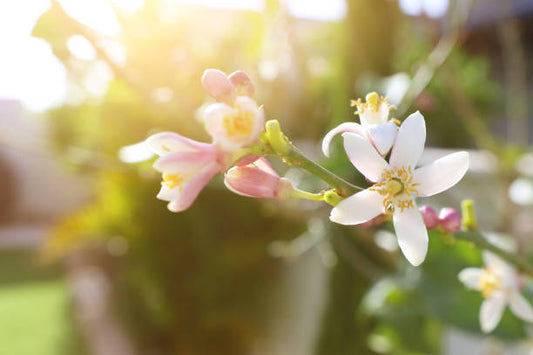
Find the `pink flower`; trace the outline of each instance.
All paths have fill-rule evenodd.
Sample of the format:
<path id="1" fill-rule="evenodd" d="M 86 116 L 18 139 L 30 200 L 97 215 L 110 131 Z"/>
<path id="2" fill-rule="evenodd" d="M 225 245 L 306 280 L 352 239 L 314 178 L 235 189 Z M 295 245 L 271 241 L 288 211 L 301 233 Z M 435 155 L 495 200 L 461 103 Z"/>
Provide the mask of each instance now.
<path id="1" fill-rule="evenodd" d="M 201 143 L 171 132 L 166 132 L 152 135 L 146 140 L 153 152 L 160 156 L 153 165 L 156 170 L 162 173 L 163 179 L 161 189 L 157 197 L 162 200 L 169 201 L 168 209 L 174 212 L 182 211 L 188 208 L 194 201 L 200 192 L 214 175 L 223 172 L 226 168 L 227 154 L 221 151 L 213 144 Z"/>
<path id="2" fill-rule="evenodd" d="M 241 71 L 234 72 L 228 77 L 221 71 L 214 69 L 209 69 L 204 72 L 202 83 L 207 93 L 220 102 L 209 105 L 204 112 L 204 117 L 205 127 L 208 133 L 212 136 L 214 143 L 218 144 L 223 150 L 230 151 L 246 147 L 252 144 L 258 137 L 263 128 L 264 122 L 264 112 L 250 96 L 254 94 L 254 88 L 247 74 Z"/>
<path id="3" fill-rule="evenodd" d="M 261 157 L 252 163 L 247 165 L 234 167 L 225 173 L 225 184 L 229 190 L 237 194 L 249 197 L 260 198 L 268 198 L 280 200 L 288 198 L 293 188 L 289 180 L 280 177 L 265 158 Z"/>

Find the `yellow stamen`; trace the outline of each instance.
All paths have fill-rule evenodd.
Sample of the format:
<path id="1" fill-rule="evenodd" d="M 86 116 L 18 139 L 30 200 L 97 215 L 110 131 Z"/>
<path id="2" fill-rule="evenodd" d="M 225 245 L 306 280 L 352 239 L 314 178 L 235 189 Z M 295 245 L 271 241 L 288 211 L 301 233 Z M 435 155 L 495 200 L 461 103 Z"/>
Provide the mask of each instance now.
<path id="1" fill-rule="evenodd" d="M 378 102 L 379 98 L 379 95 L 375 92 L 370 92 L 372 93 L 367 94 L 365 99 L 367 100 L 365 101 L 373 106 L 376 106 Z"/>
<path id="2" fill-rule="evenodd" d="M 405 209 L 414 208 L 414 203 L 413 199 L 408 199 L 410 200 L 400 200 L 398 204 L 398 207 L 401 208 L 401 212 L 405 211 L 403 210 Z"/>
<path id="3" fill-rule="evenodd" d="M 416 188 L 419 184 L 413 182 L 412 169 L 409 165 L 408 167 L 394 168 L 383 172 L 380 181 L 369 188 L 371 191 L 375 191 L 384 196 L 383 205 L 386 213 L 393 213 L 395 210 L 395 205 L 400 208 L 402 213 L 406 209 L 414 208 L 414 197 L 419 195 Z M 405 193 L 405 198 L 399 201 L 398 197 L 403 197 Z"/>
<path id="4" fill-rule="evenodd" d="M 171 189 L 177 186 L 178 186 L 181 192 L 182 188 L 182 184 L 184 179 L 180 174 L 171 174 L 163 173 L 163 180 L 162 185 Z"/>
<path id="5" fill-rule="evenodd" d="M 487 298 L 495 291 L 501 289 L 501 282 L 500 277 L 490 270 L 485 268 L 481 276 L 479 282 L 479 287 L 483 297 Z"/>
<path id="6" fill-rule="evenodd" d="M 240 136 L 248 136 L 252 134 L 253 130 L 254 117 L 254 113 L 249 111 L 243 112 L 239 107 L 239 112 L 237 115 L 229 116 L 224 117 L 223 124 L 226 133 L 229 137 Z"/>

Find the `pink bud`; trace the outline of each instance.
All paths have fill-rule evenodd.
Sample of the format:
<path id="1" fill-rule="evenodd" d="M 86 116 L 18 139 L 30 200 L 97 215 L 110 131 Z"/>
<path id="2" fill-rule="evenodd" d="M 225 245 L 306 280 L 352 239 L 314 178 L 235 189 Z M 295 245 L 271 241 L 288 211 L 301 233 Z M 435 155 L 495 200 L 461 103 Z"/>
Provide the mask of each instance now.
<path id="1" fill-rule="evenodd" d="M 423 217 L 424 223 L 425 224 L 427 228 L 433 229 L 437 227 L 439 223 L 439 219 L 436 212 L 432 207 L 425 205 L 419 208 L 419 210 Z"/>
<path id="2" fill-rule="evenodd" d="M 245 166 L 235 166 L 225 173 L 225 184 L 228 189 L 237 194 L 249 197 L 260 198 L 270 198 L 280 200 L 286 199 L 293 188 L 289 180 L 280 177 L 267 160 L 261 157 L 253 163 Z"/>
<path id="3" fill-rule="evenodd" d="M 439 220 L 442 227 L 445 231 L 453 233 L 458 231 L 461 227 L 461 217 L 460 213 L 456 210 L 447 206 L 446 208 L 441 209 L 439 216 Z"/>
<path id="4" fill-rule="evenodd" d="M 229 75 L 229 79 L 235 87 L 239 93 L 243 95 L 252 97 L 254 95 L 255 91 L 254 85 L 249 77 L 245 72 L 241 71 L 236 71 Z"/>
<path id="5" fill-rule="evenodd" d="M 236 94 L 236 89 L 235 87 L 225 73 L 217 69 L 208 69 L 205 70 L 201 81 L 203 86 L 207 93 L 218 101 L 225 101 L 225 102 L 233 100 Z"/>

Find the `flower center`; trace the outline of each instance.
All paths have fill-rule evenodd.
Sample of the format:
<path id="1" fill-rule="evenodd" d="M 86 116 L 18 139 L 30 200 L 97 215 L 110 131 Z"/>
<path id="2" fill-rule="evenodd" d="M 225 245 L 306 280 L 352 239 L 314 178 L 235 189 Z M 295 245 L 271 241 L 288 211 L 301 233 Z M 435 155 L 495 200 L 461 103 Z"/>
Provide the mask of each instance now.
<path id="1" fill-rule="evenodd" d="M 253 131 L 254 117 L 254 113 L 249 111 L 242 112 L 244 111 L 240 108 L 238 108 L 239 111 L 237 115 L 231 115 L 224 117 L 223 124 L 224 128 L 226 132 L 228 137 L 243 136 L 247 136 L 251 135 Z"/>
<path id="2" fill-rule="evenodd" d="M 403 165 L 401 168 L 393 168 L 389 170 L 385 170 L 382 174 L 381 181 L 375 184 L 371 187 L 369 189 L 377 192 L 384 196 L 383 205 L 386 213 L 392 213 L 395 211 L 396 207 L 401 209 L 401 213 L 405 209 L 414 208 L 414 197 L 419 195 L 416 186 L 420 185 L 417 183 L 413 183 L 412 169 L 409 165 L 406 169 Z"/>
<path id="3" fill-rule="evenodd" d="M 184 177 L 180 174 L 171 174 L 163 173 L 162 178 L 163 176 L 163 182 L 161 183 L 162 185 L 171 189 L 175 187 L 179 187 L 180 191 L 183 189 L 182 183 L 183 185 Z"/>
<path id="4" fill-rule="evenodd" d="M 490 270 L 485 269 L 480 278 L 479 283 L 479 287 L 483 297 L 488 299 L 494 290 L 495 291 L 501 289 L 501 282 L 500 277 Z"/>

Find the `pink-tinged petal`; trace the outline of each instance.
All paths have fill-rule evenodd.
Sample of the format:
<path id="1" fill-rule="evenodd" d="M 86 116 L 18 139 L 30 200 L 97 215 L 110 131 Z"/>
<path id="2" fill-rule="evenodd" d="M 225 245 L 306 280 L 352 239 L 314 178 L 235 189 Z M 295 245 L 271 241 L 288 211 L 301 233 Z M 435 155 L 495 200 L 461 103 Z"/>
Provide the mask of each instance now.
<path id="1" fill-rule="evenodd" d="M 428 248 L 428 234 L 421 214 L 416 207 L 405 209 L 401 213 L 400 209 L 396 209 L 393 215 L 393 222 L 399 246 L 407 260 L 414 266 L 420 265 L 424 260 L 426 256 Z"/>
<path id="2" fill-rule="evenodd" d="M 170 201 L 168 205 L 168 209 L 173 212 L 179 212 L 187 209 L 194 201 L 202 190 L 213 177 L 213 176 L 217 174 L 219 170 L 218 164 L 212 163 L 204 168 L 201 173 L 192 178 L 183 188 L 180 194 Z"/>
<path id="3" fill-rule="evenodd" d="M 347 225 L 356 225 L 370 220 L 384 212 L 383 201 L 383 197 L 378 192 L 369 190 L 368 189 L 357 193 L 345 199 L 332 209 L 330 216 L 330 220 L 336 223 Z"/>
<path id="4" fill-rule="evenodd" d="M 510 294 L 509 304 L 510 308 L 513 313 L 518 317 L 525 321 L 529 322 L 533 322 L 533 309 L 530 303 L 518 292 L 514 292 Z"/>
<path id="5" fill-rule="evenodd" d="M 280 177 L 276 175 L 271 174 L 256 167 L 248 165 L 248 166 L 235 167 L 230 169 L 225 175 L 225 184 L 228 189 L 233 192 L 247 197 L 264 198 L 276 198 L 277 188 Z"/>
<path id="6" fill-rule="evenodd" d="M 229 79 L 236 88 L 240 95 L 243 95 L 252 97 L 255 92 L 255 88 L 250 78 L 245 72 L 241 71 L 236 71 L 229 75 Z"/>
<path id="7" fill-rule="evenodd" d="M 206 165 L 217 161 L 216 153 L 213 149 L 209 151 L 177 152 L 170 153 L 161 157 L 154 162 L 153 166 L 157 171 L 172 174 L 187 172 L 193 172 L 201 169 Z"/>
<path id="8" fill-rule="evenodd" d="M 389 162 L 392 167 L 406 167 L 410 166 L 414 168 L 422 154 L 424 147 L 426 136 L 426 130 L 424 118 L 418 111 L 409 116 L 402 124 L 399 129 L 392 151 Z"/>
<path id="9" fill-rule="evenodd" d="M 252 165 L 265 172 L 274 176 L 279 177 L 279 174 L 275 170 L 267 159 L 263 157 L 259 157 L 261 158 L 255 160 L 252 164 Z"/>
<path id="10" fill-rule="evenodd" d="M 345 122 L 334 128 L 327 133 L 322 142 L 322 151 L 325 156 L 329 157 L 330 152 L 329 149 L 332 139 L 338 134 L 346 132 L 354 133 L 359 135 L 365 138 L 365 130 L 360 124 L 353 122 Z"/>
<path id="11" fill-rule="evenodd" d="M 417 191 L 421 197 L 431 196 L 446 190 L 453 186 L 462 179 L 468 169 L 469 163 L 469 154 L 463 151 L 450 154 L 438 159 L 427 165 L 417 169 L 413 173 L 413 178 L 414 182 L 418 183 Z"/>
<path id="12" fill-rule="evenodd" d="M 343 133 L 345 150 L 351 163 L 368 179 L 373 182 L 379 181 L 384 171 L 391 168 L 388 164 L 372 146 L 367 140 L 353 133 Z"/>
<path id="13" fill-rule="evenodd" d="M 378 125 L 372 125 L 366 128 L 367 136 L 369 140 L 378 151 L 383 156 L 387 154 L 391 148 L 393 144 L 397 134 L 398 128 L 396 124 L 392 122 L 387 122 L 389 123 Z"/>
<path id="14" fill-rule="evenodd" d="M 163 132 L 161 133 L 155 134 L 149 137 L 146 141 L 149 147 L 157 154 L 161 156 L 165 155 L 171 152 L 182 152 L 195 151 L 209 149 L 213 149 L 213 146 L 210 144 L 198 142 L 182 136 L 176 133 L 170 132 Z"/>
<path id="15" fill-rule="evenodd" d="M 503 292 L 499 291 L 494 291 L 489 298 L 485 299 L 481 305 L 480 314 L 480 325 L 483 332 L 488 333 L 494 330 L 498 324 L 501 319 L 506 303 L 506 298 Z"/>
<path id="16" fill-rule="evenodd" d="M 484 269 L 471 267 L 469 268 L 463 269 L 458 275 L 459 280 L 468 288 L 476 290 L 480 290 L 480 281 L 482 274 L 486 271 L 482 270 Z"/>
<path id="17" fill-rule="evenodd" d="M 203 86 L 207 93 L 218 101 L 232 101 L 236 94 L 236 89 L 230 80 L 225 73 L 219 70 L 215 69 L 208 69 L 205 70 L 201 80 Z"/>

